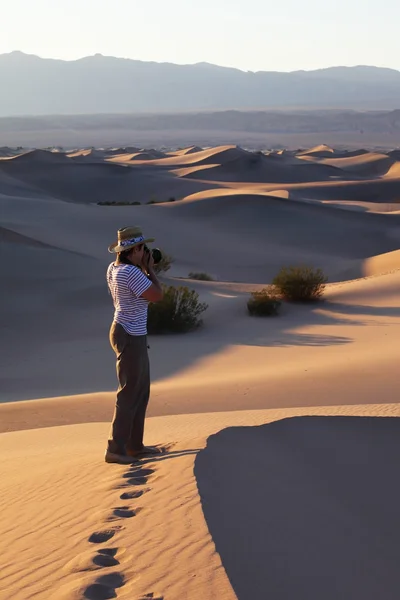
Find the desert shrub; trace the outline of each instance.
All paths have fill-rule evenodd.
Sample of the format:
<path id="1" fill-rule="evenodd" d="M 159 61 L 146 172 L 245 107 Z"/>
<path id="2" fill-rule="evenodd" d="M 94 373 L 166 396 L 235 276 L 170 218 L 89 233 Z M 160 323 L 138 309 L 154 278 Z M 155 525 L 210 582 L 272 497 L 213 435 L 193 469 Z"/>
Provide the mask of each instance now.
<path id="1" fill-rule="evenodd" d="M 202 272 L 196 273 L 198 272 L 190 272 L 188 276 L 189 278 L 197 280 L 208 281 L 213 281 L 213 277 L 212 277 L 206 273 Z"/>
<path id="2" fill-rule="evenodd" d="M 176 198 L 172 196 L 167 200 L 170 202 L 175 202 L 176 200 Z"/>
<path id="3" fill-rule="evenodd" d="M 162 252 L 162 257 L 161 261 L 157 264 L 154 265 L 154 271 L 158 274 L 162 272 L 166 272 L 170 269 L 171 265 L 174 261 L 173 257 L 169 255 Z"/>
<path id="4" fill-rule="evenodd" d="M 148 334 L 173 333 L 179 333 L 191 331 L 201 326 L 202 321 L 199 317 L 209 306 L 205 303 L 200 303 L 197 292 L 186 287 L 167 286 L 163 285 L 163 298 L 160 302 L 154 303 L 150 303 L 148 309 Z"/>
<path id="5" fill-rule="evenodd" d="M 300 266 L 296 267 L 285 267 L 281 269 L 272 282 L 276 289 L 283 298 L 290 301 L 315 301 L 320 299 L 324 291 L 327 278 L 321 269 L 315 269 L 305 266 Z"/>
<path id="6" fill-rule="evenodd" d="M 277 315 L 281 305 L 281 301 L 278 296 L 274 286 L 270 286 L 258 291 L 252 292 L 247 304 L 248 313 L 252 316 L 268 316 Z"/>
<path id="7" fill-rule="evenodd" d="M 109 206 L 119 206 L 136 205 L 140 205 L 141 203 L 137 201 L 131 202 L 127 202 L 119 201 L 121 202 L 115 201 L 102 201 L 97 203 L 98 205 Z"/>

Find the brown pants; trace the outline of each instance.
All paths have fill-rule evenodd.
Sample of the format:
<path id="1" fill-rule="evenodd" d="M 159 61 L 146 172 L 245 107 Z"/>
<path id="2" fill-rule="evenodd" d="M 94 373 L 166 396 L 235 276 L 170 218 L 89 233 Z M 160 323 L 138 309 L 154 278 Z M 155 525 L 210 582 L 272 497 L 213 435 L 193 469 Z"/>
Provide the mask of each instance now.
<path id="1" fill-rule="evenodd" d="M 147 335 L 137 336 L 129 335 L 120 324 L 113 322 L 110 329 L 109 335 L 110 343 L 117 357 L 116 367 L 119 386 L 118 386 L 116 403 L 108 443 L 108 447 L 111 452 L 124 454 L 128 450 L 140 450 L 143 446 L 144 425 L 146 412 L 150 393 L 150 374 L 147 341 Z"/>

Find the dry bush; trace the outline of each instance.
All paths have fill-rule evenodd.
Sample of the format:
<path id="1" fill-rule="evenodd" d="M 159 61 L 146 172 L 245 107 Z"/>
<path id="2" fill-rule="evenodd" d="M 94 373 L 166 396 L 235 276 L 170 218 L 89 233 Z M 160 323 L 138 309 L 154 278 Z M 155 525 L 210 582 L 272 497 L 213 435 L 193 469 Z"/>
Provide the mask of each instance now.
<path id="1" fill-rule="evenodd" d="M 208 281 L 212 281 L 214 280 L 212 276 L 208 275 L 207 273 L 201 272 L 200 273 L 194 272 L 190 272 L 188 275 L 189 278 L 197 280 Z"/>
<path id="2" fill-rule="evenodd" d="M 173 257 L 167 254 L 165 254 L 162 250 L 162 258 L 160 262 L 154 265 L 154 271 L 158 274 L 162 272 L 166 272 L 170 269 L 171 265 L 174 261 Z"/>
<path id="3" fill-rule="evenodd" d="M 154 303 L 150 303 L 148 309 L 148 334 L 175 333 L 179 333 L 191 331 L 201 326 L 202 321 L 199 317 L 209 306 L 205 303 L 200 303 L 197 292 L 186 287 L 163 286 L 163 298 L 160 302 Z"/>
<path id="4" fill-rule="evenodd" d="M 296 267 L 285 267 L 281 269 L 272 282 L 278 292 L 283 299 L 291 301 L 315 301 L 320 299 L 324 291 L 327 278 L 321 269 L 316 269 L 306 266 L 300 266 Z"/>
<path id="5" fill-rule="evenodd" d="M 281 302 L 274 287 L 272 286 L 268 286 L 259 291 L 252 292 L 247 304 L 248 313 L 252 316 L 272 316 L 277 315 L 281 304 Z"/>
<path id="6" fill-rule="evenodd" d="M 127 202 L 129 201 L 101 201 L 97 203 L 98 205 L 107 206 L 123 206 L 140 205 L 141 203 L 137 201 Z"/>

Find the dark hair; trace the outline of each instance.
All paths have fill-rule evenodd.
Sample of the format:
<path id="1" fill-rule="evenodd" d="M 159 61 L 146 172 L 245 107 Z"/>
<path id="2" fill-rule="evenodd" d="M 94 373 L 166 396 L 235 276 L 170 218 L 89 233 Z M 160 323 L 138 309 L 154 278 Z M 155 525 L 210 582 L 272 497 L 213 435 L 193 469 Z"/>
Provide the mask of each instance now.
<path id="1" fill-rule="evenodd" d="M 117 253 L 117 258 L 116 262 L 119 264 L 132 264 L 128 257 L 132 249 L 130 248 L 131 249 L 120 252 Z"/>

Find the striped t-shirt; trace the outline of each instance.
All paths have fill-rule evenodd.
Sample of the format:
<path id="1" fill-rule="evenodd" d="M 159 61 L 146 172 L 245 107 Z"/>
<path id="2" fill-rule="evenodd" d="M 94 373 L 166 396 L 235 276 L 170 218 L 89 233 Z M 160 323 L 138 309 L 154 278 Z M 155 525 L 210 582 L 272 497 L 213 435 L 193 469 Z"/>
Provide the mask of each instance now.
<path id="1" fill-rule="evenodd" d="M 152 284 L 151 280 L 137 267 L 132 265 L 111 263 L 107 270 L 107 281 L 114 305 L 114 321 L 122 325 L 127 332 L 132 335 L 138 336 L 147 334 L 147 321 L 148 301 L 140 297 L 142 293 L 148 289 Z"/>

